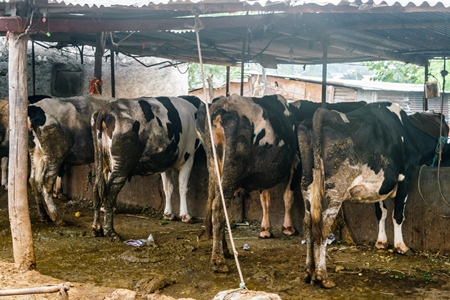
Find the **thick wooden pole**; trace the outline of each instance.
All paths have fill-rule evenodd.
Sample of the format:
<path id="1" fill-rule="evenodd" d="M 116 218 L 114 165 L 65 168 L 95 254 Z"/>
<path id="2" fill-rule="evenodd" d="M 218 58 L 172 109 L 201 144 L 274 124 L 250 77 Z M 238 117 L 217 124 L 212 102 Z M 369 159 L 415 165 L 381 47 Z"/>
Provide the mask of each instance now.
<path id="1" fill-rule="evenodd" d="M 27 48 L 28 36 L 24 34 L 12 33 L 9 39 L 9 63 L 8 67 L 9 75 L 9 98 L 10 114 L 9 119 L 10 127 L 9 138 L 10 142 L 9 151 L 9 163 L 8 204 L 15 265 L 20 269 L 24 270 L 29 269 L 34 269 L 36 265 L 29 212 L 27 193 L 28 163 L 28 155 L 27 144 L 28 138 L 27 127 Z"/>

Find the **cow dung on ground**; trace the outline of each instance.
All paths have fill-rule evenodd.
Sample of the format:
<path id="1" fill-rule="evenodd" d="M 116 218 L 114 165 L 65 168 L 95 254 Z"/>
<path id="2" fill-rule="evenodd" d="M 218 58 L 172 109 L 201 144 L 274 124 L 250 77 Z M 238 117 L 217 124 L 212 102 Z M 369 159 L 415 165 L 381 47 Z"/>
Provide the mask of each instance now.
<path id="1" fill-rule="evenodd" d="M 38 271 L 19 272 L 13 268 L 13 254 L 7 204 L 7 193 L 0 190 L 0 289 L 24 288 L 69 282 L 74 285 L 68 292 L 71 299 L 182 299 L 211 300 L 220 292 L 238 288 L 240 281 L 233 259 L 226 260 L 231 269 L 228 274 L 213 273 L 210 267 L 211 241 L 197 237 L 202 229 L 202 223 L 186 224 L 179 221 L 169 222 L 162 219 L 162 213 L 155 210 L 129 207 L 117 207 L 114 221 L 117 232 L 127 240 L 147 239 L 151 233 L 157 246 L 133 247 L 122 242 L 112 242 L 107 238 L 95 238 L 90 235 L 92 219 L 92 205 L 90 201 L 73 199 L 69 202 L 55 200 L 67 225 L 60 228 L 52 223 L 42 223 L 38 220 L 34 201 L 30 201 L 30 212 Z M 304 266 L 306 251 L 302 236 L 284 237 L 279 228 L 274 231 L 275 239 L 258 239 L 260 227 L 258 221 L 249 220 L 249 226 L 234 226 L 233 232 L 246 287 L 252 291 L 261 291 L 277 295 L 284 300 L 309 298 L 320 299 L 450 299 L 450 260 L 449 256 L 427 253 L 418 253 L 412 256 L 404 256 L 388 251 L 374 249 L 373 244 L 352 246 L 336 241 L 329 246 L 327 266 L 330 278 L 337 284 L 336 288 L 327 291 L 303 282 Z M 58 294 L 42 294 L 28 299 L 62 299 Z M 22 295 L 3 299 L 24 299 Z M 244 243 L 249 246 L 249 250 L 243 250 Z"/>

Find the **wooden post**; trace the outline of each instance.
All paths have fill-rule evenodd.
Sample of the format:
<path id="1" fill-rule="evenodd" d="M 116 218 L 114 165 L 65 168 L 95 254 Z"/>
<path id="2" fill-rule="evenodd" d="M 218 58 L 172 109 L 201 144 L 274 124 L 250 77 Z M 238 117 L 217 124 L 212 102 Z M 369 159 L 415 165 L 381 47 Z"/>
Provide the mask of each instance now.
<path id="1" fill-rule="evenodd" d="M 28 140 L 27 125 L 27 50 L 28 34 L 11 33 L 8 41 L 9 45 L 9 105 L 10 109 L 9 122 L 10 126 L 9 139 L 10 143 L 9 148 L 9 162 L 8 205 L 12 239 L 13 243 L 14 260 L 16 267 L 23 270 L 32 269 L 36 268 L 36 262 L 33 244 L 27 194 L 28 164 L 28 155 L 27 144 Z"/>
<path id="2" fill-rule="evenodd" d="M 95 60 L 94 71 L 94 75 L 97 79 L 101 80 L 102 78 L 102 62 L 104 50 L 104 34 L 102 31 L 101 33 L 97 33 L 96 40 Z M 102 88 L 100 84 L 98 86 L 98 90 L 101 95 L 102 93 Z"/>

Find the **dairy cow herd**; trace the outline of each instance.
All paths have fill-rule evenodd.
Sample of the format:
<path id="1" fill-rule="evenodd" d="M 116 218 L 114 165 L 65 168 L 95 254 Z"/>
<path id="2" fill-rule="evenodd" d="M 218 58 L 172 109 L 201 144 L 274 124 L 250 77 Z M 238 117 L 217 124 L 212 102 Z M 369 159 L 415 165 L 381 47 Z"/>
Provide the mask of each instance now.
<path id="1" fill-rule="evenodd" d="M 326 289 L 336 285 L 328 279 L 326 268 L 326 239 L 343 202 L 375 203 L 379 226 L 376 248 L 388 248 L 384 224 L 387 214 L 383 201 L 389 198 L 393 199 L 394 248 L 402 255 L 409 250 L 403 240 L 401 229 L 405 202 L 411 186 L 413 171 L 419 164 L 430 164 L 435 155 L 436 143 L 450 131 L 443 115 L 430 112 L 419 113 L 409 116 L 395 104 L 385 102 L 369 103 L 361 102 L 326 104 L 325 108 L 319 104 L 304 100 L 289 102 L 279 94 L 260 98 L 233 95 L 214 99 L 211 104 L 204 104 L 198 98 L 190 96 L 172 97 L 145 97 L 134 99 L 108 99 L 96 96 L 65 98 L 45 98 L 28 105 L 29 131 L 30 183 L 42 219 L 60 224 L 64 223 L 53 200 L 55 186 L 65 166 L 95 163 L 94 204 L 93 233 L 97 236 L 107 236 L 120 240 L 113 226 L 113 214 L 117 196 L 127 179 L 134 175 L 161 174 L 166 201 L 164 217 L 172 220 L 175 216 L 170 203 L 173 189 L 172 172 L 178 173 L 181 220 L 189 223 L 191 219 L 186 200 L 188 180 L 193 166 L 195 153 L 202 147 L 206 150 L 209 178 L 208 197 L 205 220 L 206 231 L 213 240 L 211 261 L 213 270 L 217 272 L 229 271 L 224 257 L 229 253 L 225 237 L 225 220 L 219 189 L 220 183 L 226 203 L 230 202 L 238 189 L 259 190 L 263 214 L 260 237 L 272 237 L 269 215 L 271 197 L 269 189 L 283 182 L 287 182 L 283 198 L 285 209 L 283 234 L 296 235 L 291 214 L 294 190 L 300 187 L 305 205 L 304 229 L 307 245 L 305 282 L 315 282 Z M 0 157 L 7 157 L 7 124 L 0 124 Z M 103 222 L 99 219 L 101 205 L 105 210 Z"/>

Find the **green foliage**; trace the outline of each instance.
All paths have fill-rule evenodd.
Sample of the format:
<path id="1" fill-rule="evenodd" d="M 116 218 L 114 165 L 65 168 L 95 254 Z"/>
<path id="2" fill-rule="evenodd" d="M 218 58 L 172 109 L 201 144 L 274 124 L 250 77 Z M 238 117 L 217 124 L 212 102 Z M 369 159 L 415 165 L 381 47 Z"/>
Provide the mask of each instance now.
<path id="1" fill-rule="evenodd" d="M 342 74 L 344 75 L 340 78 L 343 79 L 360 80 L 364 79 L 363 78 L 363 76 L 358 70 L 354 69 L 351 69 L 346 72 L 348 73 Z"/>
<path id="2" fill-rule="evenodd" d="M 375 75 L 370 80 L 376 81 L 389 82 L 406 83 L 423 84 L 425 79 L 425 67 L 393 61 L 376 61 L 374 62 L 367 62 L 362 64 L 368 68 L 368 69 L 375 72 Z M 433 81 L 437 80 L 442 88 L 443 79 L 440 71 L 444 69 L 444 61 L 440 59 L 441 60 L 430 60 L 429 73 L 429 81 Z M 450 76 L 446 76 L 445 80 L 446 82 L 446 90 L 450 90 Z M 446 69 L 450 68 L 448 63 Z"/>
<path id="3" fill-rule="evenodd" d="M 214 87 L 217 88 L 222 84 L 226 83 L 226 66 L 216 65 L 203 64 L 203 68 L 205 84 L 208 77 L 213 76 Z M 202 76 L 200 64 L 196 63 L 189 63 L 188 80 L 189 88 L 190 90 L 198 88 L 202 88 Z M 230 80 L 240 79 L 240 67 L 230 67 Z"/>

